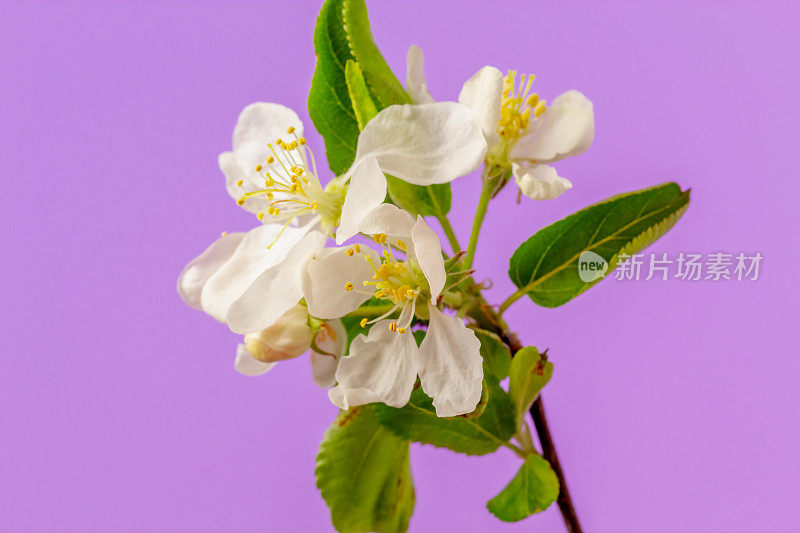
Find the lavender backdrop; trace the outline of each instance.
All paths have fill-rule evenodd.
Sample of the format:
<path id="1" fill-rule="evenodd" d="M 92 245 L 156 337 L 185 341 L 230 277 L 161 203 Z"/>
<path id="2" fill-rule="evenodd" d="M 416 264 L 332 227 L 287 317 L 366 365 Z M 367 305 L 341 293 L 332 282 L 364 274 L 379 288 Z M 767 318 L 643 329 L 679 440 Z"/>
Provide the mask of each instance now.
<path id="1" fill-rule="evenodd" d="M 2 244 L 0 287 L 0 532 L 113 531 L 329 531 L 329 518 L 312 478 L 316 445 L 336 411 L 311 383 L 307 358 L 280 365 L 267 376 L 250 380 L 232 371 L 236 337 L 223 326 L 183 305 L 173 288 L 181 267 L 224 230 L 245 230 L 254 222 L 226 196 L 215 156 L 227 148 L 239 109 L 255 100 L 282 102 L 306 117 L 305 100 L 314 62 L 311 38 L 318 2 L 10 3 L 0 3 L 0 237 Z M 491 208 L 476 265 L 496 282 L 490 296 L 497 302 L 512 289 L 505 275 L 507 254 L 539 227 L 609 195 L 673 179 L 693 189 L 693 205 L 678 226 L 651 250 L 658 252 L 761 252 L 765 258 L 758 282 L 604 282 L 562 309 L 545 310 L 521 300 L 508 316 L 526 342 L 549 348 L 557 372 L 544 397 L 580 515 L 591 532 L 648 531 L 796 531 L 800 528 L 798 399 L 797 296 L 798 101 L 798 4 L 752 3 L 373 2 L 368 2 L 377 39 L 395 72 L 403 73 L 406 47 L 414 42 L 426 49 L 430 87 L 438 98 L 455 98 L 462 82 L 485 63 L 537 73 L 537 89 L 550 98 L 571 87 L 584 91 L 595 103 L 598 136 L 589 153 L 559 168 L 576 186 L 556 202 L 514 204 L 511 189 Z M 470 459 L 425 446 L 412 449 L 418 501 L 411 531 L 563 531 L 556 507 L 516 525 L 501 525 L 483 506 L 511 477 L 519 461 L 509 453 Z M 460 180 L 454 190 L 453 221 L 463 239 L 479 191 L 476 177 Z"/>

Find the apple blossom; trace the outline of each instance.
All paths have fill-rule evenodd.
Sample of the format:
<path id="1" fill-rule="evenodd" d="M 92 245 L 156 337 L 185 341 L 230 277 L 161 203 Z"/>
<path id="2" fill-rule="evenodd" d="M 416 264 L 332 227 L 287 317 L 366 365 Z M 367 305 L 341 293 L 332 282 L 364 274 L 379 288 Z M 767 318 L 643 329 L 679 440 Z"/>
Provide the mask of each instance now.
<path id="1" fill-rule="evenodd" d="M 593 104 L 580 92 L 573 90 L 559 96 L 549 105 L 535 93 L 530 92 L 535 76 L 521 75 L 518 79 L 516 71 L 511 71 L 505 76 L 496 68 L 487 65 L 465 82 L 459 96 L 459 102 L 472 108 L 476 113 L 488 145 L 486 163 L 491 177 L 510 171 L 523 194 L 531 198 L 539 200 L 555 198 L 573 186 L 568 180 L 559 176 L 550 164 L 565 158 L 583 153 L 591 144 L 594 134 Z M 414 100 L 420 102 L 432 102 L 423 70 L 423 54 L 419 47 L 413 46 L 409 49 L 407 61 L 407 87 Z"/>
<path id="2" fill-rule="evenodd" d="M 265 223 L 246 234 L 240 233 L 224 236 L 189 264 L 180 276 L 178 291 L 187 303 L 226 323 L 236 333 L 253 333 L 267 328 L 301 298 L 299 271 L 303 263 L 321 249 L 326 239 L 335 233 L 339 244 L 357 232 L 356 227 L 370 210 L 384 201 L 386 194 L 384 171 L 407 180 L 447 181 L 474 170 L 483 158 L 486 146 L 473 114 L 465 105 L 446 102 L 417 106 L 391 106 L 377 114 L 359 136 L 355 161 L 349 170 L 323 187 L 319 179 L 314 158 L 302 134 L 302 124 L 294 112 L 280 104 L 257 103 L 247 106 L 240 115 L 233 133 L 233 150 L 220 155 L 219 160 L 228 191 L 243 208 L 256 214 Z"/>
<path id="3" fill-rule="evenodd" d="M 436 306 L 447 279 L 439 239 L 420 216 L 415 220 L 407 213 L 389 204 L 383 204 L 363 220 L 361 231 L 372 234 L 382 249 L 380 253 L 368 246 L 356 244 L 350 247 L 325 249 L 307 264 L 304 282 L 304 293 L 311 315 L 325 319 L 340 317 L 358 309 L 361 304 L 372 297 L 387 301 L 392 308 L 373 320 L 362 319 L 361 326 L 373 325 L 368 335 L 359 335 L 351 344 L 350 355 L 342 359 L 336 372 L 337 386 L 329 392 L 332 402 L 342 409 L 377 401 L 398 407 L 406 404 L 418 374 L 423 390 L 432 397 L 438 416 L 446 417 L 472 412 L 480 399 L 483 375 L 479 341 L 460 319 L 446 315 Z M 429 321 L 427 333 L 419 348 L 410 332 L 410 327 L 415 316 Z M 387 318 L 396 314 L 397 319 Z"/>

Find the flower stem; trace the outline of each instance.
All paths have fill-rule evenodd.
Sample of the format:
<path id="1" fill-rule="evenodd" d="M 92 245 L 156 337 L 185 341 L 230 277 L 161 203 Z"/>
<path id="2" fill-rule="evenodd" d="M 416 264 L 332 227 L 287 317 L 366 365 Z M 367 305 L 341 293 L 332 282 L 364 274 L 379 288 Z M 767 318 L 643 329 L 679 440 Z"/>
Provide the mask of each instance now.
<path id="1" fill-rule="evenodd" d="M 499 306 L 498 312 L 501 316 L 505 311 L 506 309 L 519 299 L 526 294 L 527 291 L 523 288 L 518 290 L 511 295 Z"/>
<path id="2" fill-rule="evenodd" d="M 437 215 L 437 218 L 445 234 L 452 249 L 452 253 L 455 254 L 462 250 L 453 229 L 446 215 Z"/>
<path id="3" fill-rule="evenodd" d="M 484 181 L 480 198 L 477 206 L 465 260 L 465 269 L 471 269 L 479 235 L 482 224 L 488 208 L 488 204 L 492 196 L 493 188 L 491 181 Z"/>

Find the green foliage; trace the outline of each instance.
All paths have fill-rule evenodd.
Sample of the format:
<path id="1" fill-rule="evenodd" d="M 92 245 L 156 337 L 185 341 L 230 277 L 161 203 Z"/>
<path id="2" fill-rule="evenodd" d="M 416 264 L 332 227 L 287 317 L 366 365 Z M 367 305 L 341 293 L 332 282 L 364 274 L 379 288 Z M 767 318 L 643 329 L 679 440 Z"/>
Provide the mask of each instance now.
<path id="1" fill-rule="evenodd" d="M 361 66 L 371 93 L 380 104 L 380 109 L 396 104 L 411 103 L 410 99 L 403 87 L 389 67 L 376 45 L 370 29 L 367 11 L 364 0 L 343 0 L 343 15 L 346 33 L 352 55 Z"/>
<path id="2" fill-rule="evenodd" d="M 509 349 L 506 345 L 495 333 L 475 327 L 473 329 L 481 344 L 480 351 L 483 359 L 484 375 L 494 377 L 498 382 L 509 376 L 509 369 L 512 362 L 511 354 Z"/>
<path id="3" fill-rule="evenodd" d="M 387 176 L 389 198 L 394 203 L 414 216 L 418 215 L 440 217 L 449 213 L 451 206 L 451 189 L 449 183 L 424 186 L 412 184 L 391 176 Z"/>
<path id="4" fill-rule="evenodd" d="M 501 520 L 508 522 L 516 522 L 545 509 L 557 499 L 560 490 L 558 478 L 547 461 L 537 454 L 530 454 L 516 475 L 502 491 L 487 503 L 488 510 Z"/>
<path id="5" fill-rule="evenodd" d="M 378 420 L 399 437 L 426 444 L 448 448 L 453 451 L 470 455 L 483 455 L 493 452 L 510 439 L 516 429 L 513 403 L 508 395 L 499 385 L 489 383 L 488 388 L 488 401 L 485 406 L 483 413 L 476 417 L 464 417 L 442 418 L 437 417 L 431 399 L 419 388 L 415 389 L 408 404 L 401 408 L 395 408 L 380 404 L 374 404 Z"/>
<path id="6" fill-rule="evenodd" d="M 409 520 L 413 511 L 415 496 L 409 464 L 409 444 L 378 423 L 371 406 L 362 406 L 341 412 L 325 435 L 320 445 L 316 466 L 317 486 L 330 509 L 333 526 L 341 533 L 360 533 L 373 532 L 391 533 L 407 531 Z"/>
<path id="7" fill-rule="evenodd" d="M 363 0 L 327 0 L 321 9 L 314 36 L 317 64 L 308 99 L 309 113 L 317 130 L 324 138 L 329 166 L 335 174 L 340 175 L 348 169 L 354 160 L 359 132 L 376 113 L 389 105 L 411 103 L 410 99 L 374 43 L 369 26 L 366 8 Z M 387 175 L 389 197 L 393 202 L 413 215 L 444 216 L 449 212 L 451 205 L 451 192 L 449 183 L 423 186 L 408 183 Z"/>
<path id="8" fill-rule="evenodd" d="M 351 52 L 345 30 L 343 9 L 345 0 L 327 0 L 323 5 L 318 17 L 314 33 L 314 45 L 317 57 L 317 62 L 310 89 L 308 101 L 309 114 L 317 130 L 324 139 L 329 167 L 337 175 L 344 173 L 350 166 L 354 160 L 359 130 L 357 121 L 350 99 L 345 74 L 345 66 L 348 60 L 355 60 Z"/>
<path id="9" fill-rule="evenodd" d="M 358 117 L 352 105 L 346 68 L 349 61 L 357 62 L 370 96 L 378 110 L 392 104 L 409 103 L 410 99 L 376 47 L 370 31 L 366 8 L 363 0 L 326 0 L 319 14 L 314 34 L 314 44 L 317 57 L 317 63 L 310 89 L 308 102 L 309 114 L 317 130 L 324 139 L 329 167 L 337 175 L 343 174 L 351 165 L 355 156 L 359 131 Z"/>
<path id="10" fill-rule="evenodd" d="M 616 196 L 586 208 L 540 230 L 518 248 L 511 258 L 509 273 L 511 280 L 537 304 L 547 307 L 557 307 L 576 297 L 598 282 L 602 277 L 585 283 L 579 276 L 578 261 L 582 251 L 592 251 L 607 261 L 610 271 L 616 267 L 619 255 L 638 253 L 660 237 L 677 222 L 688 207 L 690 190 L 682 191 L 675 182 Z"/>
<path id="11" fill-rule="evenodd" d="M 345 73 L 349 96 L 356 116 L 358 125 L 360 131 L 378 112 L 375 104 L 370 96 L 368 88 L 361 69 L 358 63 L 348 59 L 345 69 Z"/>
<path id="12" fill-rule="evenodd" d="M 554 365 L 539 354 L 538 350 L 534 347 L 526 347 L 516 353 L 511 361 L 510 367 L 509 394 L 517 407 L 517 421 L 519 425 L 538 394 L 551 378 Z"/>

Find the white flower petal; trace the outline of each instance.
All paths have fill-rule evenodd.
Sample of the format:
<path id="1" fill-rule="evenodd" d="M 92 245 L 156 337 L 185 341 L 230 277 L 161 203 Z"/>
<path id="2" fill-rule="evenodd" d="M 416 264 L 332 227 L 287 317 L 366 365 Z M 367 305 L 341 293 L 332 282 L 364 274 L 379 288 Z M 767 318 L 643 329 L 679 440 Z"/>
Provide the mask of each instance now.
<path id="1" fill-rule="evenodd" d="M 245 347 L 245 345 L 240 343 L 237 347 L 237 351 L 234 366 L 237 372 L 246 376 L 257 376 L 263 374 L 271 369 L 276 363 L 264 363 L 254 358 Z"/>
<path id="2" fill-rule="evenodd" d="M 322 350 L 328 353 L 333 354 L 338 358 L 342 356 L 346 347 L 347 341 L 347 332 L 341 320 L 335 319 L 325 321 L 325 325 L 319 332 L 316 339 L 316 345 Z"/>
<path id="3" fill-rule="evenodd" d="M 201 303 L 203 310 L 218 320 L 225 322 L 231 304 L 245 292 L 258 276 L 268 269 L 284 260 L 289 251 L 308 233 L 311 225 L 300 228 L 287 227 L 284 232 L 276 242 L 275 239 L 281 231 L 281 224 L 267 224 L 255 228 L 247 233 L 229 260 L 215 273 L 209 278 L 201 293 Z M 275 241 L 271 248 L 266 247 Z"/>
<path id="4" fill-rule="evenodd" d="M 363 282 L 371 279 L 374 271 L 364 256 L 369 255 L 375 264 L 381 263 L 378 254 L 367 246 L 360 246 L 361 252 L 347 256 L 348 248 L 340 248 L 328 249 L 309 260 L 305 267 L 306 279 L 303 284 L 304 294 L 310 315 L 322 319 L 338 318 L 357 309 L 361 304 L 370 298 L 370 294 L 365 294 Z M 354 291 L 346 291 L 344 285 L 349 282 L 353 284 Z"/>
<path id="5" fill-rule="evenodd" d="M 231 330 L 237 333 L 248 333 L 260 331 L 270 326 L 299 301 L 302 296 L 301 280 L 303 268 L 307 260 L 320 250 L 325 243 L 326 237 L 323 233 L 313 230 L 307 233 L 286 255 L 283 261 L 257 276 L 241 295 L 231 303 L 227 316 L 227 322 Z"/>
<path id="6" fill-rule="evenodd" d="M 394 237 L 410 237 L 414 223 L 413 217 L 407 212 L 391 204 L 380 204 L 368 213 L 359 224 L 359 231 L 369 235 L 382 233 Z"/>
<path id="7" fill-rule="evenodd" d="M 572 184 L 566 179 L 559 176 L 553 167 L 546 165 L 535 165 L 528 167 L 512 163 L 512 171 L 516 182 L 523 194 L 535 200 L 541 200 L 554 199 L 572 187 Z"/>
<path id="8" fill-rule="evenodd" d="M 427 81 L 424 72 L 424 57 L 422 49 L 416 45 L 411 45 L 407 54 L 407 66 L 406 89 L 415 104 L 433 103 L 434 101 L 427 88 Z"/>
<path id="9" fill-rule="evenodd" d="M 368 157 L 357 162 L 357 166 L 353 168 L 342 209 L 340 223 L 336 233 L 336 241 L 340 246 L 343 242 L 359 232 L 359 225 L 363 218 L 375 207 L 381 204 L 386 197 L 387 181 L 375 158 Z"/>
<path id="10" fill-rule="evenodd" d="M 530 132 L 519 139 L 510 152 L 510 158 L 534 161 L 538 163 L 549 163 L 582 153 L 591 145 L 594 135 L 594 119 L 592 103 L 582 93 L 573 90 L 565 93 L 556 98 L 541 117 L 530 126 Z"/>
<path id="11" fill-rule="evenodd" d="M 263 180 L 254 169 L 256 163 L 249 164 L 245 169 L 239 163 L 240 159 L 244 159 L 242 153 L 232 152 L 222 152 L 218 158 L 219 166 L 226 178 L 226 189 L 231 198 L 238 200 L 246 193 L 263 188 Z M 254 214 L 266 210 L 269 204 L 265 196 L 254 196 L 246 199 L 241 207 Z M 263 160 L 263 157 L 254 156 L 250 161 L 256 161 Z M 238 185 L 239 180 L 243 181 L 242 186 Z"/>
<path id="12" fill-rule="evenodd" d="M 473 171 L 482 163 L 486 150 L 486 142 L 473 113 L 468 107 L 452 102 L 443 102 L 418 105 L 393 105 L 379 112 L 366 126 L 359 136 L 356 160 L 371 156 L 375 157 L 384 172 L 413 184 L 424 185 L 448 182 Z"/>
<path id="13" fill-rule="evenodd" d="M 343 409 L 373 402 L 382 402 L 394 407 L 402 407 L 408 402 L 417 374 L 419 350 L 412 334 L 397 334 L 389 330 L 390 320 L 382 320 L 373 325 L 368 336 L 360 335 L 351 343 L 350 354 L 340 360 L 336 375 L 338 385 L 328 393 L 334 404 Z"/>
<path id="14" fill-rule="evenodd" d="M 485 66 L 469 79 L 463 86 L 459 98 L 459 102 L 470 107 L 476 114 L 489 146 L 494 146 L 500 139 L 497 129 L 501 114 L 501 105 L 504 75 L 496 67 Z"/>
<path id="15" fill-rule="evenodd" d="M 317 353 L 312 350 L 310 357 L 312 372 L 312 376 L 314 381 L 317 386 L 323 389 L 328 389 L 332 387 L 336 384 L 335 373 L 338 366 L 339 359 L 333 356 Z"/>
<path id="16" fill-rule="evenodd" d="M 483 374 L 480 344 L 473 331 L 465 326 L 462 320 L 445 315 L 433 305 L 429 305 L 430 321 L 427 333 L 420 346 L 420 363 L 419 374 L 423 391 L 433 398 L 433 404 L 439 417 L 450 417 L 472 412 L 481 398 Z"/>
<path id="17" fill-rule="evenodd" d="M 264 145 L 270 142 L 274 142 L 276 138 L 287 138 L 287 131 L 288 127 L 294 127 L 297 135 L 302 137 L 303 129 L 302 123 L 294 111 L 282 105 L 273 103 L 256 102 L 245 107 L 239 116 L 234 130 L 232 142 L 235 152 L 244 144 L 255 141 Z M 259 162 L 255 160 L 254 165 Z"/>
<path id="18" fill-rule="evenodd" d="M 202 310 L 201 299 L 202 290 L 208 279 L 216 273 L 231 257 L 236 249 L 247 234 L 243 232 L 238 232 L 225 235 L 219 238 L 204 251 L 187 265 L 179 276 L 177 288 L 180 296 L 186 304 L 195 309 Z"/>
<path id="19" fill-rule="evenodd" d="M 419 265 L 429 284 L 431 292 L 431 303 L 435 303 L 445 285 L 446 275 L 440 242 L 437 235 L 427 224 L 419 214 L 413 227 L 412 234 L 413 252 Z"/>

